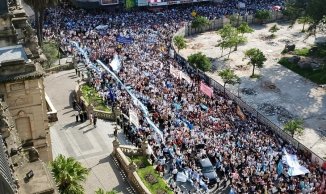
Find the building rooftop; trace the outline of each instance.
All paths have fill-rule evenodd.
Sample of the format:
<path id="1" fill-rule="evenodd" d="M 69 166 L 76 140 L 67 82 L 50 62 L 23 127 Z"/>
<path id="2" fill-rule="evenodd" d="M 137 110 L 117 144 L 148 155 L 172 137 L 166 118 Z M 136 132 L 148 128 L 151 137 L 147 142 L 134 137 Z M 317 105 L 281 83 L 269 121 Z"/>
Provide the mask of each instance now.
<path id="1" fill-rule="evenodd" d="M 24 60 L 24 62 L 27 62 L 28 60 L 25 50 L 22 45 L 16 45 L 12 46 L 2 47 L 0 49 L 0 65 L 5 62 L 19 60 Z"/>
<path id="2" fill-rule="evenodd" d="M 0 83 L 22 80 L 34 79 L 42 77 L 44 75 L 44 71 L 43 70 L 38 63 L 34 63 L 30 60 L 28 58 L 25 49 L 22 45 L 17 45 L 13 46 L 9 46 L 0 48 Z"/>
<path id="3" fill-rule="evenodd" d="M 31 163 L 26 163 L 16 169 L 17 176 L 19 183 L 20 188 L 19 189 L 19 193 L 22 194 L 29 194 L 48 193 L 55 193 L 54 187 L 53 186 L 55 185 L 52 178 L 51 179 L 51 175 L 43 162 L 39 160 Z M 28 180 L 25 179 L 27 173 L 32 170 L 34 175 Z"/>

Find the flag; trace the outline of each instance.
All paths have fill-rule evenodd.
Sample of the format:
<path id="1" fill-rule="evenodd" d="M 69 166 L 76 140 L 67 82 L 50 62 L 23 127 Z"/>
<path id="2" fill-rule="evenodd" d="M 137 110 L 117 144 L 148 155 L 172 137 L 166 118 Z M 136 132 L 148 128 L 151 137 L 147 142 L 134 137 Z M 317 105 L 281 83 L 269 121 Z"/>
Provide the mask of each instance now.
<path id="1" fill-rule="evenodd" d="M 121 67 L 121 63 L 119 59 L 119 56 L 118 55 L 114 55 L 114 57 L 110 64 L 110 65 L 113 70 L 113 71 L 118 72 L 119 72 Z"/>
<path id="2" fill-rule="evenodd" d="M 239 116 L 241 120 L 246 120 L 246 117 L 242 111 L 240 107 L 240 106 L 237 105 L 237 107 L 236 112 L 238 116 Z"/>
<path id="3" fill-rule="evenodd" d="M 283 171 L 283 167 L 282 160 L 280 160 L 277 166 L 277 171 L 278 175 L 282 174 Z"/>
<path id="4" fill-rule="evenodd" d="M 208 86 L 202 81 L 201 80 L 200 86 L 200 90 L 205 94 L 210 97 L 212 97 L 213 91 L 213 89 Z"/>
<path id="5" fill-rule="evenodd" d="M 115 100 L 115 95 L 110 86 L 109 91 L 109 96 L 112 102 L 116 101 Z"/>
<path id="6" fill-rule="evenodd" d="M 170 65 L 170 71 L 171 75 L 172 75 L 177 78 L 179 78 L 179 74 L 180 74 L 179 70 L 173 67 L 173 65 Z"/>
<path id="7" fill-rule="evenodd" d="M 191 80 L 191 78 L 185 73 L 181 71 L 180 72 L 180 78 L 184 79 L 185 80 L 190 84 L 192 83 Z"/>
<path id="8" fill-rule="evenodd" d="M 140 127 L 139 122 L 139 121 L 136 111 L 135 111 L 131 109 L 129 109 L 129 119 L 132 124 L 134 124 L 136 128 L 139 128 Z"/>

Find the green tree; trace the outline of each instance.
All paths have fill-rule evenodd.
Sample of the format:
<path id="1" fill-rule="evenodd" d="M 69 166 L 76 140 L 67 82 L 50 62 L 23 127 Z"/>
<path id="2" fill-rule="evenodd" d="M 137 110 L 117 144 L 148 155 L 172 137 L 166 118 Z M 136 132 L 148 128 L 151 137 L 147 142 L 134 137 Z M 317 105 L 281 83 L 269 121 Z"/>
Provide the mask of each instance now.
<path id="1" fill-rule="evenodd" d="M 306 31 L 305 30 L 305 26 L 306 24 L 310 24 L 314 22 L 313 21 L 311 17 L 307 16 L 301 16 L 303 17 L 299 17 L 297 21 L 298 21 L 299 24 L 303 24 L 302 32 Z"/>
<path id="2" fill-rule="evenodd" d="M 217 44 L 217 46 L 221 48 L 221 56 L 223 56 L 223 52 L 226 47 L 227 49 L 228 43 L 228 42 L 222 40 L 222 41 Z"/>
<path id="3" fill-rule="evenodd" d="M 211 62 L 208 57 L 200 52 L 198 53 L 193 54 L 189 56 L 188 57 L 188 61 L 190 65 L 194 66 L 199 69 L 205 72 L 211 70 L 211 66 L 212 66 Z"/>
<path id="4" fill-rule="evenodd" d="M 225 94 L 225 90 L 226 84 L 229 84 L 234 85 L 240 82 L 240 78 L 234 73 L 234 71 L 228 68 L 229 69 L 225 69 L 219 72 L 218 74 L 222 79 L 224 83 L 224 96 Z"/>
<path id="5" fill-rule="evenodd" d="M 323 18 L 326 14 L 326 5 L 325 0 L 309 0 L 306 4 L 306 10 L 305 13 L 307 14 L 305 15 L 310 17 L 315 25 L 319 24 L 323 19 Z"/>
<path id="6" fill-rule="evenodd" d="M 221 29 L 217 31 L 217 35 L 218 34 L 221 36 L 222 40 L 218 45 L 219 46 L 221 46 L 222 50 L 222 54 L 225 47 L 231 49 L 229 50 L 228 59 L 229 57 L 233 47 L 235 48 L 234 50 L 236 51 L 239 44 L 245 43 L 248 40 L 244 37 L 239 35 L 239 30 L 238 32 L 237 28 L 233 27 L 229 24 L 227 24 Z"/>
<path id="7" fill-rule="evenodd" d="M 269 32 L 273 33 L 271 35 L 272 39 L 273 38 L 275 37 L 275 33 L 279 30 L 281 29 L 279 28 L 276 24 L 272 26 L 269 30 Z"/>
<path id="8" fill-rule="evenodd" d="M 311 19 L 309 28 L 306 30 L 309 32 L 308 36 L 312 35 L 316 35 L 316 29 L 320 27 L 320 23 L 322 23 L 323 19 L 323 18 L 326 14 L 326 5 L 325 0 L 308 0 L 310 1 L 304 0 L 288 0 L 288 2 L 286 5 L 285 10 L 285 14 L 290 16 L 290 17 L 294 24 L 294 22 L 301 17 L 308 17 Z"/>
<path id="9" fill-rule="evenodd" d="M 85 181 L 88 174 L 89 174 L 89 170 L 86 168 L 82 166 L 82 164 L 71 157 L 66 157 L 62 155 L 60 155 L 55 158 L 55 160 L 51 162 L 50 167 L 56 183 L 61 194 L 82 194 L 84 193 L 84 189 L 81 183 Z"/>
<path id="10" fill-rule="evenodd" d="M 126 10 L 130 10 L 134 8 L 136 5 L 136 4 L 135 0 L 125 0 L 125 8 Z"/>
<path id="11" fill-rule="evenodd" d="M 96 192 L 95 190 L 95 194 L 118 194 L 118 192 L 114 190 L 108 191 L 106 191 L 101 188 L 99 188 Z"/>
<path id="12" fill-rule="evenodd" d="M 237 51 L 238 45 L 243 44 L 247 42 L 247 38 L 243 36 L 241 36 L 237 33 L 238 34 L 235 34 L 233 38 L 234 40 L 235 46 L 234 51 Z"/>
<path id="13" fill-rule="evenodd" d="M 252 65 L 253 66 L 251 78 L 252 77 L 254 76 L 254 73 L 255 67 L 262 68 L 265 61 L 267 60 L 263 53 L 263 52 L 256 48 L 251 48 L 253 49 L 246 50 L 244 54 L 245 54 L 245 58 L 248 58 L 249 60 L 248 65 Z"/>
<path id="14" fill-rule="evenodd" d="M 240 34 L 241 32 L 242 36 L 246 33 L 250 33 L 254 32 L 254 29 L 249 26 L 247 22 L 245 22 L 241 24 L 237 29 L 239 32 Z"/>
<path id="15" fill-rule="evenodd" d="M 38 38 L 38 43 L 41 47 L 42 46 L 43 40 L 43 33 L 42 31 L 44 23 L 44 19 L 45 11 L 48 7 L 55 6 L 58 2 L 58 0 L 24 0 L 24 2 L 32 8 L 34 12 L 35 22 L 36 33 Z M 61 16 L 56 16 L 59 17 Z"/>
<path id="16" fill-rule="evenodd" d="M 198 16 L 194 17 L 194 18 L 191 23 L 191 27 L 193 28 L 202 30 L 205 27 L 209 25 L 210 25 L 211 22 L 205 17 L 201 16 Z"/>
<path id="17" fill-rule="evenodd" d="M 260 19 L 260 23 L 263 24 L 265 20 L 269 19 L 271 16 L 271 15 L 270 11 L 266 10 L 258 10 L 255 15 L 255 19 L 256 17 L 259 21 Z"/>
<path id="18" fill-rule="evenodd" d="M 224 28 L 219 29 L 217 32 L 217 34 L 221 36 L 222 39 L 229 37 L 231 33 L 234 33 L 235 29 L 231 24 L 227 24 L 222 27 Z"/>
<path id="19" fill-rule="evenodd" d="M 185 40 L 183 36 L 175 36 L 173 40 L 174 43 L 178 50 L 178 54 L 181 48 L 182 49 L 183 49 L 187 47 L 186 41 Z"/>
<path id="20" fill-rule="evenodd" d="M 291 120 L 287 122 L 284 126 L 284 131 L 285 131 L 290 134 L 293 138 L 295 134 L 302 135 L 304 130 L 303 125 L 303 120 L 299 119 L 293 119 L 295 120 Z"/>
<path id="21" fill-rule="evenodd" d="M 295 22 L 302 14 L 302 13 L 304 10 L 304 4 L 299 3 L 297 0 L 290 0 L 285 3 L 285 8 L 282 10 L 282 14 L 288 18 L 291 22 L 291 27 Z"/>
<path id="22" fill-rule="evenodd" d="M 229 58 L 231 52 L 232 46 L 233 48 L 236 44 L 236 39 L 235 37 L 237 33 L 236 27 L 235 29 L 231 24 L 226 24 L 228 25 L 224 25 L 222 29 L 218 30 L 217 33 L 218 34 L 220 35 L 222 39 L 220 43 L 217 45 L 221 47 L 222 53 L 222 55 L 225 48 L 229 48 L 229 52 L 228 57 Z"/>

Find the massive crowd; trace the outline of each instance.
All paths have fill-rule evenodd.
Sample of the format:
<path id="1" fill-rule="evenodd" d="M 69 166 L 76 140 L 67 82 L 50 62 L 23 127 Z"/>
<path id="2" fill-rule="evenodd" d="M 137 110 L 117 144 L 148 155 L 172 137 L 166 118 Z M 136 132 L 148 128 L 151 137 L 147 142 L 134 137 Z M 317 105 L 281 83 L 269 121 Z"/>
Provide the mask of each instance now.
<path id="1" fill-rule="evenodd" d="M 104 11 L 87 11 L 70 7 L 51 9 L 47 11 L 44 32 L 45 39 L 57 39 L 59 34 L 61 46 L 68 52 L 76 54 L 81 62 L 84 58 L 72 47 L 69 41 L 76 41 L 89 56 L 93 64 L 97 58 L 107 65 L 111 62 L 114 55 L 118 54 L 122 62 L 122 67 L 117 74 L 122 81 L 147 108 L 151 119 L 163 133 L 163 140 L 153 130 L 145 119 L 137 104 L 111 75 L 104 71 L 99 72 L 89 67 L 90 82 L 110 105 L 119 106 L 123 113 L 127 115 L 129 109 L 136 110 L 140 124 L 138 128 L 132 125 L 125 128 L 125 132 L 138 147 L 142 141 L 147 140 L 150 144 L 153 152 L 151 157 L 160 168 L 168 167 L 167 171 L 173 173 L 184 171 L 193 185 L 198 190 L 207 188 L 200 173 L 196 161 L 201 158 L 210 158 L 222 179 L 230 180 L 232 190 L 236 193 L 323 193 L 325 186 L 325 172 L 313 161 L 289 145 L 264 126 L 257 123 L 255 118 L 249 114 L 244 118 L 238 114 L 236 104 L 226 98 L 218 91 L 214 90 L 214 97 L 209 97 L 199 90 L 200 79 L 194 71 L 181 65 L 174 59 L 168 56 L 173 34 L 187 22 L 192 20 L 191 12 L 194 10 L 199 14 L 212 19 L 237 12 L 236 1 L 226 1 L 220 4 L 183 7 L 163 10 L 161 14 L 143 11 L 108 13 Z M 284 165 L 280 170 L 279 164 L 285 149 L 288 153 L 297 155 L 301 165 L 309 169 L 310 173 L 298 176 L 288 176 L 288 166 Z M 282 5 L 282 2 L 271 0 L 245 0 L 247 9 L 240 10 L 242 15 L 252 13 L 258 9 L 269 9 L 274 5 Z M 191 81 L 177 78 L 170 74 L 170 65 L 187 73 Z M 133 44 L 122 44 L 116 41 L 118 35 L 133 38 Z M 106 25 L 105 29 L 96 27 L 101 25 Z M 181 192 L 171 183 L 176 191 Z"/>

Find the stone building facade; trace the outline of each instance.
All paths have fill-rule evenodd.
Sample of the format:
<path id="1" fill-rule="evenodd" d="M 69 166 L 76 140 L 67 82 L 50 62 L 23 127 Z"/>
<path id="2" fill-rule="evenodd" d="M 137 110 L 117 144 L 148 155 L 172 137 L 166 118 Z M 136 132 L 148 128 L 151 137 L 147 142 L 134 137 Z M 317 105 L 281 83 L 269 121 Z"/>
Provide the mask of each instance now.
<path id="1" fill-rule="evenodd" d="M 34 35 L 31 32 L 33 31 L 27 21 L 26 14 L 16 1 L 11 1 L 11 3 L 16 2 L 14 7 L 8 5 L 7 0 L 0 0 L 0 194 L 58 194 L 56 186 L 47 164 L 45 162 L 52 161 L 52 155 L 47 112 L 47 105 L 44 90 L 43 80 L 44 72 L 40 65 L 34 61 L 38 56 L 37 45 L 33 40 Z"/>
<path id="2" fill-rule="evenodd" d="M 17 129 L 23 147 L 28 148 L 32 147 L 36 148 L 39 153 L 41 160 L 47 162 L 52 160 L 51 142 L 50 138 L 45 95 L 44 91 L 43 78 L 44 74 L 43 70 L 39 64 L 33 62 L 37 57 L 26 43 L 26 39 L 30 40 L 31 38 L 25 36 L 24 32 L 28 31 L 30 27 L 23 9 L 13 9 L 6 12 L 2 11 L 2 15 L 0 17 L 3 23 L 0 22 L 0 29 L 6 30 L 0 32 L 0 98 L 7 103 Z M 0 0 L 0 7 L 6 7 L 1 4 L 7 3 L 6 0 Z M 16 37 L 16 39 L 12 38 L 13 33 Z M 10 23 L 8 23 L 8 18 L 10 19 Z"/>

